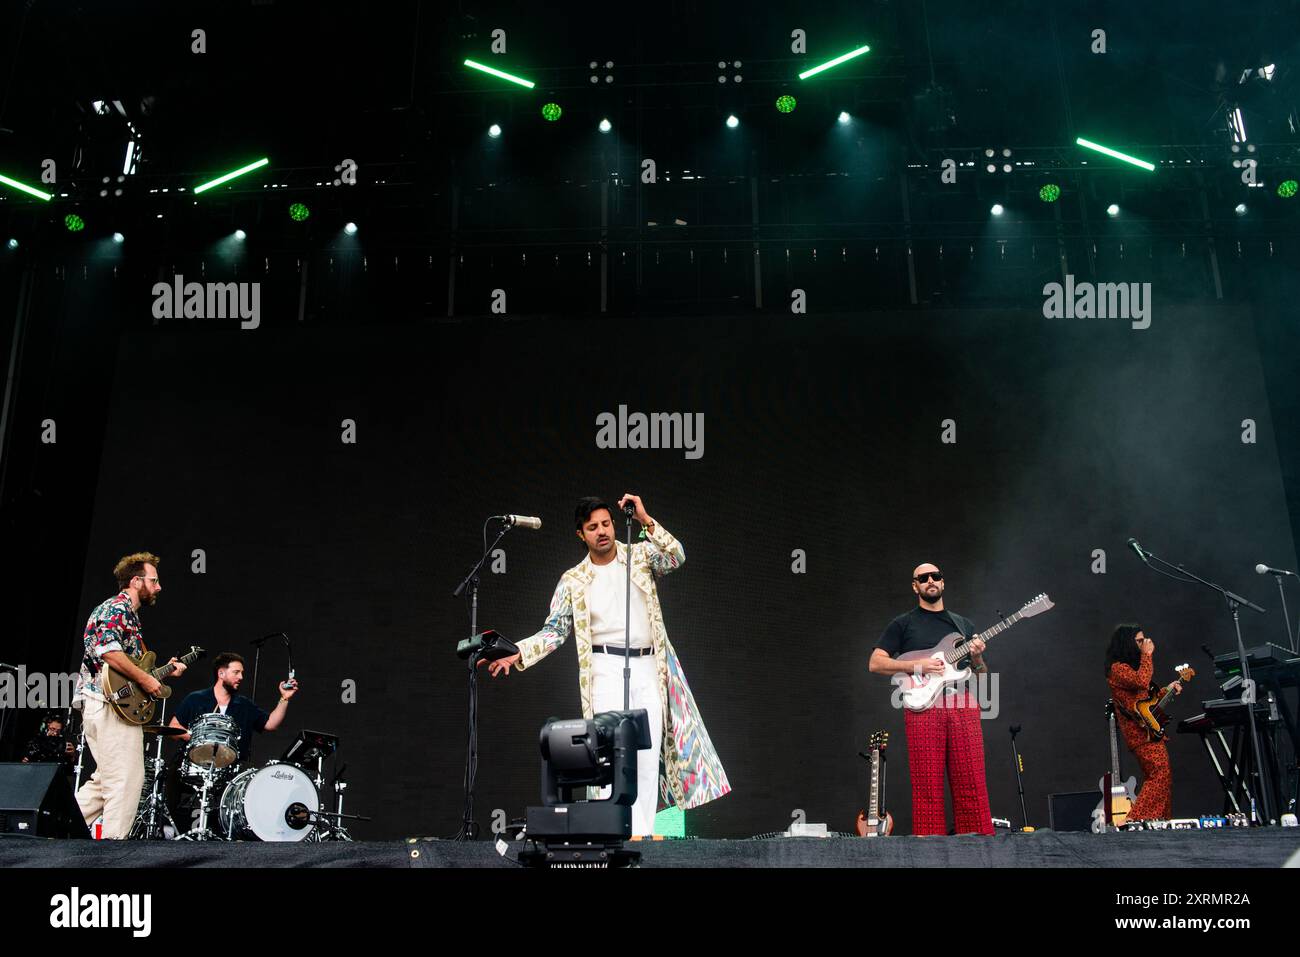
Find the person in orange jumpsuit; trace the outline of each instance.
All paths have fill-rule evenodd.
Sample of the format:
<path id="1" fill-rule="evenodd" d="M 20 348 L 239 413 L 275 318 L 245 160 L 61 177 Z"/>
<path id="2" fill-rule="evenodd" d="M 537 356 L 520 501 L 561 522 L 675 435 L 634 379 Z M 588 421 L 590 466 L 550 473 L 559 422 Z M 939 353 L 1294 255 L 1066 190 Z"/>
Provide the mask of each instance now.
<path id="1" fill-rule="evenodd" d="M 1127 822 L 1172 818 L 1172 776 L 1165 740 L 1151 741 L 1135 716 L 1135 701 L 1148 696 L 1153 672 L 1154 642 L 1145 636 L 1140 625 L 1118 625 L 1112 635 L 1107 655 L 1106 674 L 1117 716 L 1116 721 L 1130 750 L 1139 762 L 1144 780 L 1127 818 Z M 1181 682 L 1175 681 L 1170 686 L 1178 695 L 1182 692 Z"/>

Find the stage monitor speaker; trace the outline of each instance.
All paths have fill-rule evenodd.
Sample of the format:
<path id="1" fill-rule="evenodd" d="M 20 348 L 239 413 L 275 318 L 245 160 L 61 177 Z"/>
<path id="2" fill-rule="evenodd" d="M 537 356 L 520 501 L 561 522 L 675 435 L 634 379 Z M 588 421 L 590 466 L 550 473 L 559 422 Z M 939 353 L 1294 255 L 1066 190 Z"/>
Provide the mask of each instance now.
<path id="1" fill-rule="evenodd" d="M 0 835 L 19 835 L 67 838 L 90 838 L 89 833 L 62 765 L 53 763 L 0 763 Z"/>
<path id="2" fill-rule="evenodd" d="M 1055 793 L 1049 795 L 1049 820 L 1051 829 L 1055 831 L 1090 831 L 1092 822 L 1092 813 L 1101 799 L 1101 793 L 1097 790 L 1081 792 Z"/>

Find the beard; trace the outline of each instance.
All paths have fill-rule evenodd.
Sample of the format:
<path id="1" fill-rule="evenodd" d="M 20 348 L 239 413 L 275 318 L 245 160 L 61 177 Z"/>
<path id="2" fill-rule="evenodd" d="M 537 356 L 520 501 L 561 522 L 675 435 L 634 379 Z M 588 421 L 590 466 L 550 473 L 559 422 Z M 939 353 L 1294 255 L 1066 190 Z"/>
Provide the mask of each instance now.
<path id="1" fill-rule="evenodd" d="M 142 593 L 140 596 L 140 600 L 142 604 L 152 606 L 156 603 L 156 593 Z"/>
<path id="2" fill-rule="evenodd" d="M 614 540 L 611 538 L 606 540 L 604 544 L 597 543 L 593 545 L 593 551 L 601 555 L 608 553 L 614 546 Z"/>
<path id="3" fill-rule="evenodd" d="M 929 588 L 922 588 L 920 592 L 920 599 L 928 604 L 932 604 L 942 599 L 944 591 L 943 587 L 939 586 L 932 594 Z"/>
<path id="4" fill-rule="evenodd" d="M 237 692 L 237 685 L 233 685 L 228 681 L 223 680 L 222 685 L 227 694 L 234 696 Z"/>

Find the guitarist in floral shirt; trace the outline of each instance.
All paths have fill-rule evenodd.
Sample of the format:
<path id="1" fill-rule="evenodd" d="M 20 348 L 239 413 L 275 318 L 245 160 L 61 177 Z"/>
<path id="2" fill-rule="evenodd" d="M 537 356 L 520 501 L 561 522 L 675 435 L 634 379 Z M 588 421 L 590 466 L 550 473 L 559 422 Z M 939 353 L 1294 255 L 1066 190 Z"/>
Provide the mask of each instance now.
<path id="1" fill-rule="evenodd" d="M 83 725 L 86 742 L 96 763 L 96 770 L 77 792 L 78 803 L 88 828 L 103 814 L 103 839 L 126 839 L 134 820 L 145 777 L 142 728 L 118 716 L 103 694 L 102 670 L 109 666 L 152 695 L 158 692 L 161 682 L 132 662 L 145 652 L 138 610 L 143 605 L 153 605 L 161 591 L 157 568 L 159 557 L 143 551 L 123 557 L 113 569 L 120 592 L 92 610 L 84 631 L 82 664 L 73 704 L 83 709 Z M 183 674 L 187 666 L 172 658 L 173 675 Z"/>

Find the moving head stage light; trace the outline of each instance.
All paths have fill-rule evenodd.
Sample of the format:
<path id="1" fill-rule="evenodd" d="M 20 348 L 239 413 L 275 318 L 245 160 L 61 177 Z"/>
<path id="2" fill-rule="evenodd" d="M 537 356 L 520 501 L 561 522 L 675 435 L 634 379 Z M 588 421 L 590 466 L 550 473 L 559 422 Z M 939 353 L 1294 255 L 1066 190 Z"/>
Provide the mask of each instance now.
<path id="1" fill-rule="evenodd" d="M 637 798 L 637 751 L 652 746 L 647 711 L 642 709 L 599 713 L 592 719 L 551 720 L 539 732 L 542 758 L 542 807 L 528 807 L 526 837 L 535 843 L 533 850 L 520 855 L 521 862 L 543 866 L 624 866 L 639 860 L 639 853 L 623 851 L 622 842 L 632 836 L 631 813 Z M 580 789 L 611 787 L 609 796 L 602 799 L 574 800 Z"/>

